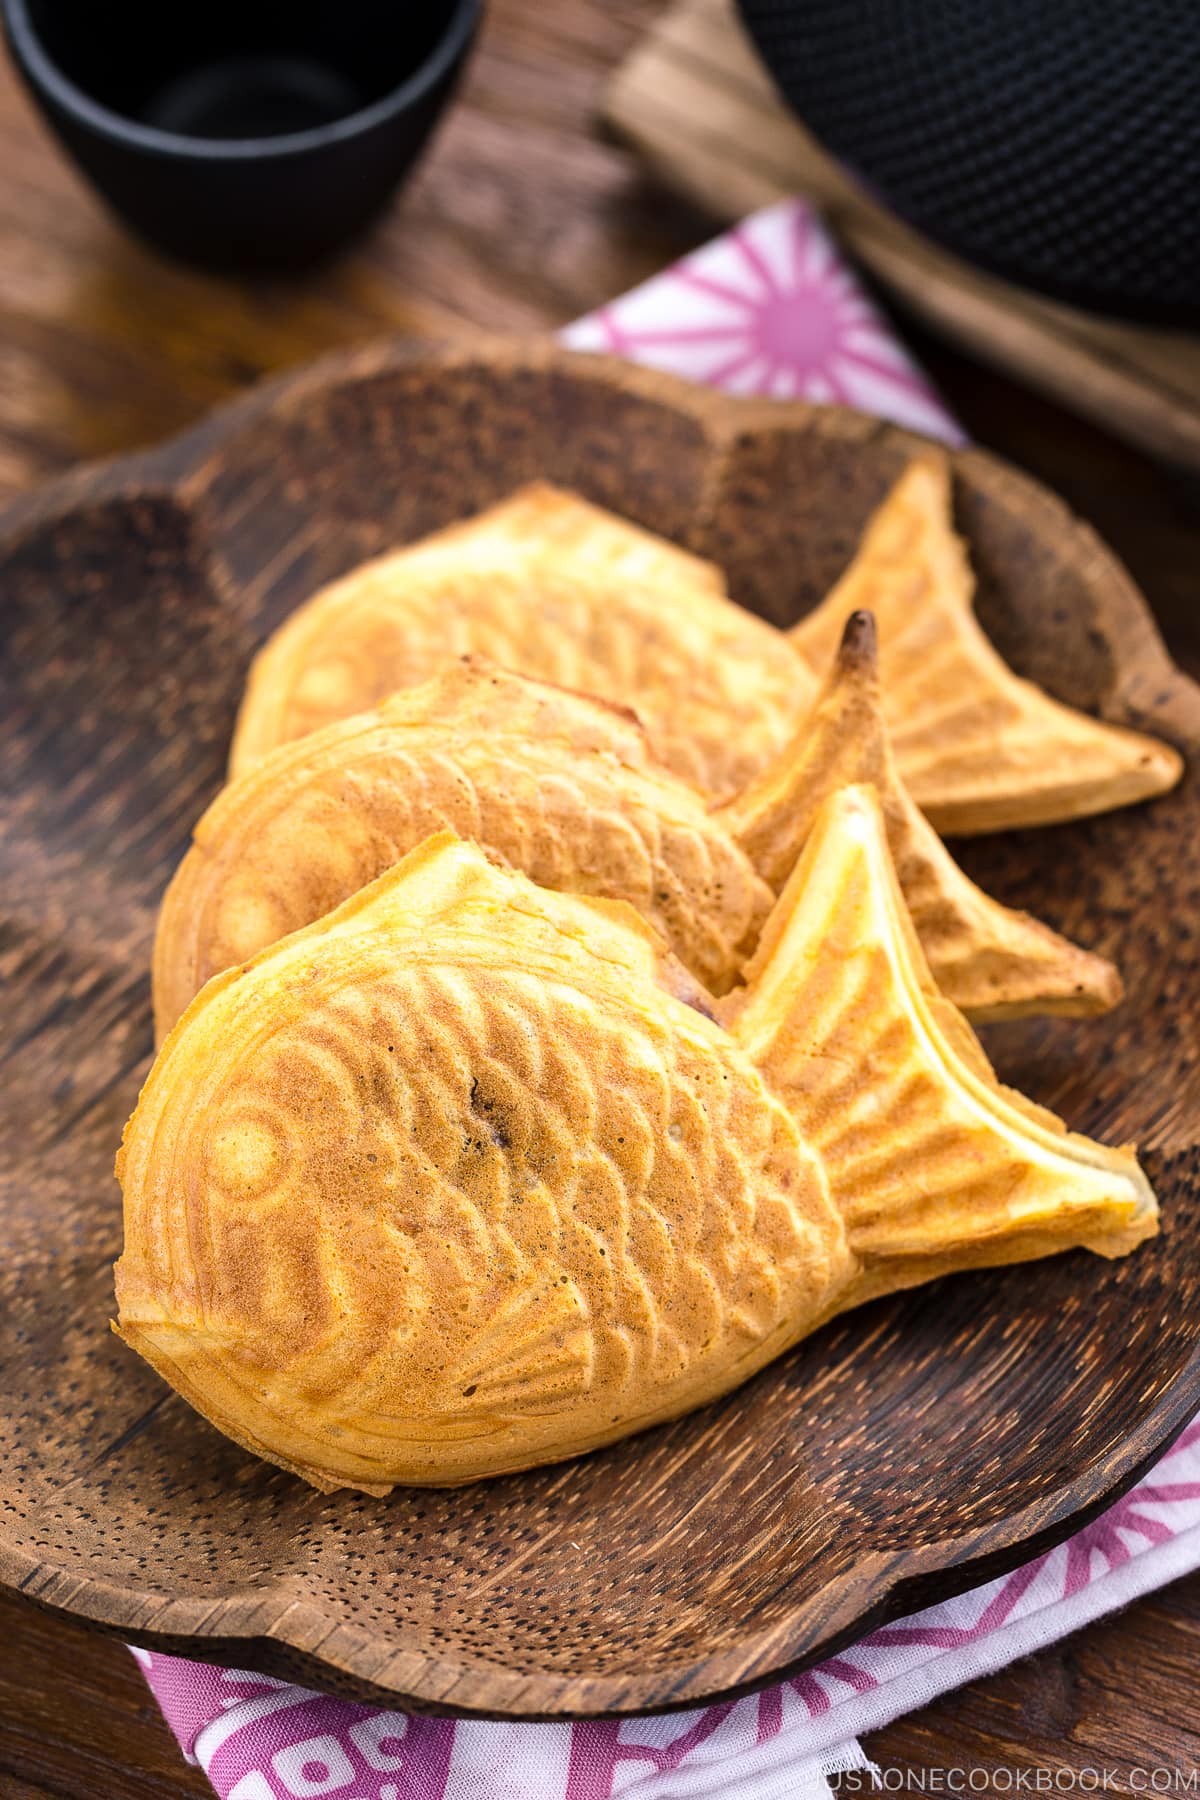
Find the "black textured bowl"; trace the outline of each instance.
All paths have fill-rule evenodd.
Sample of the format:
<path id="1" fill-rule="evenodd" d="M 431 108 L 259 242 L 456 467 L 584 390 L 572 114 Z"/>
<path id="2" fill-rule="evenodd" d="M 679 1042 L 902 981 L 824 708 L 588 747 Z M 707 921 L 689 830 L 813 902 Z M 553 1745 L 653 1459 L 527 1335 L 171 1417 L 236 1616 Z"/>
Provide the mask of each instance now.
<path id="1" fill-rule="evenodd" d="M 934 0 L 738 0 L 748 27 L 786 100 L 821 143 L 901 216 L 944 246 L 989 271 L 1063 299 L 1111 313 L 1200 321 L 1200 17 L 1192 0 Z"/>
<path id="2" fill-rule="evenodd" d="M 39 108 L 80 168 L 110 204 L 139 234 L 174 257 L 224 269 L 299 267 L 325 258 L 373 219 L 418 156 L 466 60 L 482 0 L 433 0 L 419 7 L 380 0 L 211 0 L 203 7 L 176 8 L 155 0 L 114 0 L 100 9 L 90 0 L 0 0 L 11 52 Z"/>

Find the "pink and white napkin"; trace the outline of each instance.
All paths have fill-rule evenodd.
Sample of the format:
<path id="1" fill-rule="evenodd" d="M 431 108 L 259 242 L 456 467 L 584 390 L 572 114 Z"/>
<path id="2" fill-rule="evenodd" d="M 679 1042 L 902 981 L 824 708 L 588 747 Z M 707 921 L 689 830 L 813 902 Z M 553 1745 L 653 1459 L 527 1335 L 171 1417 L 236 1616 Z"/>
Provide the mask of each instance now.
<path id="1" fill-rule="evenodd" d="M 823 1800 L 834 1772 L 869 1767 L 856 1738 L 936 1696 L 1064 1636 L 1095 1617 L 1200 1566 L 1200 1418 L 1135 1489 L 1074 1537 L 1008 1576 L 879 1630 L 812 1670 L 749 1698 L 679 1714 L 566 1724 L 507 1724 L 434 1720 L 332 1698 L 249 1672 L 134 1650 L 187 1758 L 200 1764 L 223 1800 L 614 1800 Z M 563 331 L 562 342 L 578 349 L 607 351 L 738 392 L 848 404 L 954 443 L 963 437 L 924 377 L 897 343 L 811 211 L 797 200 L 770 207 L 654 279 Z"/>
<path id="2" fill-rule="evenodd" d="M 559 340 L 570 348 L 611 353 L 735 393 L 845 405 L 958 445 L 964 435 L 876 309 L 810 207 L 794 199 L 767 208 L 647 282 L 561 331 Z"/>

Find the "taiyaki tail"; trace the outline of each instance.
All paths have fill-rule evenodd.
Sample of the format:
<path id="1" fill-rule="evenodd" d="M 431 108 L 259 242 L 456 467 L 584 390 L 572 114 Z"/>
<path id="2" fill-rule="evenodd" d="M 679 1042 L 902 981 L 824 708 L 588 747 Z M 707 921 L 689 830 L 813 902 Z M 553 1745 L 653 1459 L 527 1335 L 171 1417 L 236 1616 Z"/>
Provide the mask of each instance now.
<path id="1" fill-rule="evenodd" d="M 1145 799 L 1174 787 L 1182 771 L 1181 759 L 1172 748 L 1140 733 L 1101 723 L 1059 703 L 1011 671 L 987 640 L 972 611 L 973 580 L 964 545 L 953 530 L 949 464 L 945 456 L 932 450 L 912 462 L 868 525 L 856 558 L 822 604 L 792 629 L 792 642 L 816 672 L 829 666 L 847 615 L 862 608 L 875 612 L 880 634 L 884 710 L 901 774 L 915 802 L 942 833 L 966 834 L 1073 819 Z"/>
<path id="2" fill-rule="evenodd" d="M 983 893 L 959 868 L 909 796 L 895 764 L 882 711 L 873 615 L 857 611 L 847 620 L 833 665 L 811 715 L 793 741 L 757 781 L 715 812 L 777 892 L 797 862 L 822 803 L 840 786 L 870 782 L 879 794 L 891 854 L 914 925 L 938 988 L 976 1021 L 1025 1016 L 1032 1013 L 1091 1014 L 1106 1011 L 1121 998 L 1121 979 L 1111 963 L 1074 945 L 1027 914 L 1006 908 Z"/>
<path id="3" fill-rule="evenodd" d="M 806 1138 L 819 1152 L 863 1271 L 853 1299 L 906 1286 L 958 1268 L 1023 1260 L 1080 1244 L 1107 1256 L 1121 1255 L 1157 1229 L 1156 1197 L 1129 1149 L 1111 1150 L 1066 1130 L 1060 1120 L 999 1083 L 963 1016 L 936 990 L 906 909 L 887 847 L 883 814 L 873 788 L 848 786 L 823 804 L 803 855 L 768 922 L 743 995 L 725 1003 L 726 1023 L 792 1111 Z"/>

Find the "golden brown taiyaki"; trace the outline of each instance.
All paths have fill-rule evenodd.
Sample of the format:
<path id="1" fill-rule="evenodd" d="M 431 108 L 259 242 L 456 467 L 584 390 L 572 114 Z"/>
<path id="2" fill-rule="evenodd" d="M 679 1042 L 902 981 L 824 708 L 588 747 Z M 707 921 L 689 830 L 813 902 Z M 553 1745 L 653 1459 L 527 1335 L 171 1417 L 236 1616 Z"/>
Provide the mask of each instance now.
<path id="1" fill-rule="evenodd" d="M 661 761 L 705 790 L 734 791 L 779 749 L 817 686 L 805 662 L 778 632 L 725 597 L 718 570 L 570 494 L 539 484 L 473 520 L 356 569 L 300 607 L 269 640 L 253 663 L 231 751 L 230 774 L 235 777 L 280 743 L 375 706 L 398 690 L 432 678 L 450 658 L 472 653 L 524 674 L 636 707 Z"/>
<path id="2" fill-rule="evenodd" d="M 775 895 L 699 792 L 656 761 L 635 718 L 609 704 L 474 661 L 452 663 L 435 679 L 391 697 L 382 707 L 282 746 L 231 783 L 206 812 L 163 901 L 154 952 L 155 1014 L 161 1036 L 207 979 L 337 906 L 437 830 L 449 828 L 548 887 L 628 902 L 653 923 L 681 961 L 714 993 L 728 988 L 753 949 Z"/>
<path id="3" fill-rule="evenodd" d="M 539 483 L 472 521 L 361 567 L 301 606 L 263 647 L 252 668 L 230 760 L 235 776 L 279 744 L 362 710 L 435 674 L 446 657 L 473 652 L 514 670 L 634 706 L 661 761 L 720 801 L 731 796 L 773 761 L 805 716 L 851 610 L 874 609 L 880 624 L 885 706 L 900 773 L 913 799 L 940 831 L 967 832 L 1070 818 L 1161 793 L 1179 778 L 1177 753 L 1147 737 L 1103 724 L 1063 707 L 1012 674 L 984 638 L 971 610 L 972 584 L 964 550 L 953 531 L 948 461 L 932 449 L 914 462 L 869 524 L 857 557 L 826 601 L 789 635 L 776 630 L 727 599 L 717 569 L 577 498 Z"/>
<path id="4" fill-rule="evenodd" d="M 776 895 L 803 848 L 819 805 L 837 785 L 872 780 L 883 794 L 891 845 L 935 977 L 953 1000 L 987 1018 L 1041 1010 L 1097 1012 L 1120 997 L 1116 970 L 1028 918 L 987 899 L 956 866 L 907 798 L 890 761 L 873 675 L 869 620 L 859 619 L 810 722 L 752 787 L 723 807 L 711 809 L 700 792 L 658 763 L 635 720 L 610 705 L 477 663 L 452 664 L 439 678 L 393 697 L 383 707 L 282 746 L 230 784 L 204 815 L 162 905 L 154 952 L 155 1015 L 161 1038 L 207 979 L 333 909 L 435 831 L 448 827 L 548 887 L 628 902 L 654 925 L 687 968 L 715 995 L 737 983 Z"/>
<path id="5" fill-rule="evenodd" d="M 1175 786 L 1183 767 L 1176 750 L 1140 733 L 1105 724 L 1064 706 L 1012 672 L 987 640 L 973 613 L 973 580 L 965 547 L 953 530 L 949 463 L 944 454 L 931 452 L 913 461 L 868 526 L 853 563 L 822 604 L 789 634 L 814 671 L 824 670 L 852 610 L 870 609 L 878 624 L 883 707 L 899 769 L 912 796 L 940 832 L 951 836 L 1068 820 L 1149 798 Z"/>
<path id="6" fill-rule="evenodd" d="M 457 1483 L 576 1455 L 722 1394 L 840 1309 L 946 1269 L 1040 1255 L 1073 1243 L 1119 1255 L 1156 1229 L 1155 1198 L 1131 1153 L 1097 1146 L 998 1085 L 967 1025 L 934 989 L 900 896 L 874 791 L 849 787 L 827 800 L 760 944 L 749 984 L 720 1021 L 648 924 L 626 905 L 545 891 L 444 833 L 328 915 L 207 985 L 169 1036 L 147 1080 L 117 1161 L 125 1202 L 125 1249 L 116 1271 L 120 1334 L 222 1431 L 322 1488 Z"/>

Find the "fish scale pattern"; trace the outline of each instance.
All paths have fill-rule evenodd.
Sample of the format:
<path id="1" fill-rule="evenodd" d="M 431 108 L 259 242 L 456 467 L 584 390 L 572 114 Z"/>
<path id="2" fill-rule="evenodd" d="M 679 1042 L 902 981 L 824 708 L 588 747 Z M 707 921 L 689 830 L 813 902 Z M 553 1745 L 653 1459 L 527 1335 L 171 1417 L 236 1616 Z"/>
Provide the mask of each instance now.
<path id="1" fill-rule="evenodd" d="M 769 1359 L 817 1317 L 849 1274 L 844 1231 L 820 1169 L 789 1116 L 729 1034 L 646 980 L 654 945 L 634 926 L 584 940 L 583 903 L 548 895 L 496 913 L 515 878 L 481 865 L 481 905 L 413 924 L 396 870 L 353 925 L 314 929 L 268 953 L 250 973 L 210 988 L 165 1058 L 199 1030 L 210 1047 L 202 1076 L 161 1080 L 129 1159 L 170 1154 L 153 1184 L 125 1180 L 132 1203 L 120 1281 L 122 1331 L 224 1429 L 319 1482 L 384 1489 L 395 1480 L 444 1482 L 569 1455 L 709 1398 Z M 450 854 L 483 861 L 461 844 Z"/>
<path id="2" fill-rule="evenodd" d="M 524 674 L 636 707 L 658 756 L 675 773 L 720 797 L 736 790 L 780 748 L 813 696 L 815 680 L 782 634 L 714 590 L 697 584 L 670 590 L 533 552 L 477 553 L 461 564 L 441 560 L 433 570 L 400 554 L 347 577 L 299 609 L 267 644 L 254 665 L 239 721 L 231 772 L 240 773 L 276 745 L 376 705 L 391 693 L 434 677 L 448 658 L 472 654 Z"/>
<path id="3" fill-rule="evenodd" d="M 455 680 L 441 719 L 412 724 L 385 711 L 330 728 L 301 744 L 285 747 L 233 785 L 206 816 L 164 902 L 155 950 L 155 1005 L 160 1034 L 170 1027 L 206 980 L 336 907 L 427 837 L 445 828 L 474 841 L 547 887 L 628 902 L 654 924 L 685 966 L 714 994 L 733 985 L 775 897 L 751 860 L 688 785 L 649 765 L 639 766 L 604 748 L 588 748 L 589 704 L 564 695 L 559 705 L 582 719 L 574 741 L 513 730 L 506 696 L 522 712 L 521 683 L 511 677 L 470 673 Z M 465 685 L 492 696 L 492 729 L 472 731 L 452 701 Z"/>
<path id="4" fill-rule="evenodd" d="M 901 776 L 915 801 L 939 832 L 964 833 L 1059 821 L 1144 799 L 1174 785 L 1182 765 L 1169 747 L 1063 707 L 1010 671 L 982 633 L 972 611 L 973 581 L 964 546 L 954 533 L 949 464 L 933 450 L 914 459 L 867 527 L 859 552 L 824 602 L 786 634 L 745 611 L 696 571 L 677 567 L 669 544 L 647 562 L 544 553 L 528 543 L 499 547 L 477 521 L 434 550 L 406 550 L 357 570 L 298 609 L 261 651 L 251 672 L 234 746 L 232 770 L 240 773 L 281 742 L 373 705 L 391 690 L 426 680 L 451 656 L 476 653 L 506 667 L 637 708 L 656 754 L 668 767 L 721 803 L 767 769 L 806 715 L 850 612 L 873 609 L 880 625 L 886 715 Z"/>

